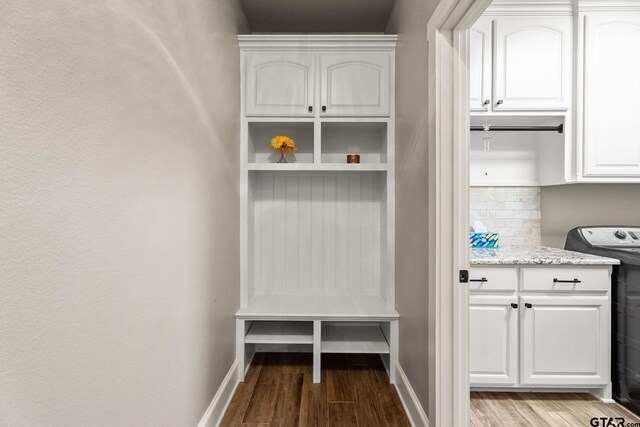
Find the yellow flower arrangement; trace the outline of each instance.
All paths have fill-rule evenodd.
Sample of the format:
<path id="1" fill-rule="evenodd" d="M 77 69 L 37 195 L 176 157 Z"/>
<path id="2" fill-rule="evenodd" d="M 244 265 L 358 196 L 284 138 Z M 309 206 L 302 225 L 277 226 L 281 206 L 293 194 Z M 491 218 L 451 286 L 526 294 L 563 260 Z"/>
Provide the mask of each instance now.
<path id="1" fill-rule="evenodd" d="M 297 151 L 297 147 L 295 141 L 289 137 L 285 135 L 279 135 L 270 140 L 270 148 L 275 151 L 280 153 L 282 155 L 277 163 L 286 162 L 285 154 Z"/>

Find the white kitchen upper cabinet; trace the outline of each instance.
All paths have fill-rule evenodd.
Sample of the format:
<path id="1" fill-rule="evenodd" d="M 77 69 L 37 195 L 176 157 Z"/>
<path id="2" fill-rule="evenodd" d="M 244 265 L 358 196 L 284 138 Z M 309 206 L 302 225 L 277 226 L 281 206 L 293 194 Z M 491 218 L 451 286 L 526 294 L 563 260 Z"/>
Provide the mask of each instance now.
<path id="1" fill-rule="evenodd" d="M 470 298 L 469 325 L 469 335 L 470 355 L 469 362 L 470 382 L 472 386 L 493 385 L 516 385 L 517 381 L 518 317 L 517 298 L 512 296 L 473 295 Z"/>
<path id="2" fill-rule="evenodd" d="M 321 99 L 321 115 L 326 116 L 388 116 L 390 112 L 390 90 L 392 86 L 390 69 L 391 69 L 392 54 L 385 52 L 372 52 L 370 53 L 336 53 L 320 55 L 320 63 L 321 83 L 320 87 Z"/>
<path id="3" fill-rule="evenodd" d="M 609 364 L 610 357 L 609 336 L 610 321 L 608 314 L 608 298 L 604 296 L 527 296 L 520 299 L 522 317 L 521 322 L 521 385 L 560 386 L 566 387 L 592 385 L 605 385 L 610 381 Z"/>
<path id="4" fill-rule="evenodd" d="M 571 104 L 572 66 L 572 16 L 504 16 L 494 21 L 494 60 L 493 109 L 497 111 L 525 111 L 548 110 L 565 111 Z"/>
<path id="5" fill-rule="evenodd" d="M 245 60 L 245 114 L 249 116 L 313 116 L 315 83 L 315 56 L 311 54 L 278 52 L 271 52 L 267 53 L 248 53 Z"/>
<path id="6" fill-rule="evenodd" d="M 583 123 L 584 177 L 640 177 L 640 75 L 640 11 L 627 11 L 625 12 L 600 12 L 588 13 L 583 17 L 584 31 L 583 94 Z"/>
<path id="7" fill-rule="evenodd" d="M 470 30 L 469 35 L 469 45 L 470 105 L 471 111 L 487 111 L 491 105 L 492 63 L 492 18 L 488 17 L 481 17 Z"/>

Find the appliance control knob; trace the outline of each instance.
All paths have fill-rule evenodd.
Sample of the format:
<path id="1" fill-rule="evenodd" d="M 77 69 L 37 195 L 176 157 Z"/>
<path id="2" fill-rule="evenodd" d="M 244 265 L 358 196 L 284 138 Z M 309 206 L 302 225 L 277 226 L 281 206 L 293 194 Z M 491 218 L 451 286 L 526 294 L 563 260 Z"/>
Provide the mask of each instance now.
<path id="1" fill-rule="evenodd" d="M 617 230 L 615 233 L 615 237 L 619 238 L 620 239 L 625 239 L 627 237 L 627 233 L 625 231 L 621 230 Z"/>

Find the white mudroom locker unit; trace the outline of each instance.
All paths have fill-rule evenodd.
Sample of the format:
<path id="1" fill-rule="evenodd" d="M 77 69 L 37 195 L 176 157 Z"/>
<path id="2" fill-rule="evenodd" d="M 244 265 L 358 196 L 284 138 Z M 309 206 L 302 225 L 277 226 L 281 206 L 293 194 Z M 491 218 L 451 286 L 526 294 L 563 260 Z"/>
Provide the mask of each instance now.
<path id="1" fill-rule="evenodd" d="M 320 382 L 321 353 L 380 353 L 394 383 L 398 343 L 398 316 L 394 304 L 394 135 L 394 54 L 396 35 L 240 35 L 242 92 L 240 165 L 241 223 L 241 306 L 237 313 L 237 346 L 238 376 L 241 381 L 256 351 L 313 351 L 313 382 Z M 288 163 L 277 163 L 279 156 L 269 150 L 269 141 L 277 135 L 287 135 L 297 143 L 297 153 L 288 155 Z M 360 154 L 360 164 L 347 164 L 347 154 Z"/>

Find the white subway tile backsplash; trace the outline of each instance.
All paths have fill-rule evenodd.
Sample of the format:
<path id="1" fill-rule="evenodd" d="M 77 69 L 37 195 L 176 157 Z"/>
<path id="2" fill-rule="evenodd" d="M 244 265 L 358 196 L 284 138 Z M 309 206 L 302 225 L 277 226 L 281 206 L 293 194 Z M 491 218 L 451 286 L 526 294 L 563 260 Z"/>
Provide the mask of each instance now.
<path id="1" fill-rule="evenodd" d="M 515 217 L 513 211 L 497 211 L 495 212 L 496 218 L 505 219 L 510 219 Z"/>
<path id="2" fill-rule="evenodd" d="M 513 218 L 522 219 L 530 219 L 532 218 L 532 214 L 531 210 L 519 210 L 521 211 L 516 211 L 512 212 L 513 216 Z"/>
<path id="3" fill-rule="evenodd" d="M 502 246 L 524 245 L 541 245 L 541 222 L 540 187 L 470 187 L 470 203 L 471 207 L 470 216 L 471 221 L 477 220 L 481 221 L 488 227 L 489 231 L 500 233 L 500 241 Z"/>
<path id="4" fill-rule="evenodd" d="M 513 211 L 520 210 L 523 208 L 524 204 L 523 202 L 506 201 L 501 207 L 502 208 L 506 210 Z"/>

